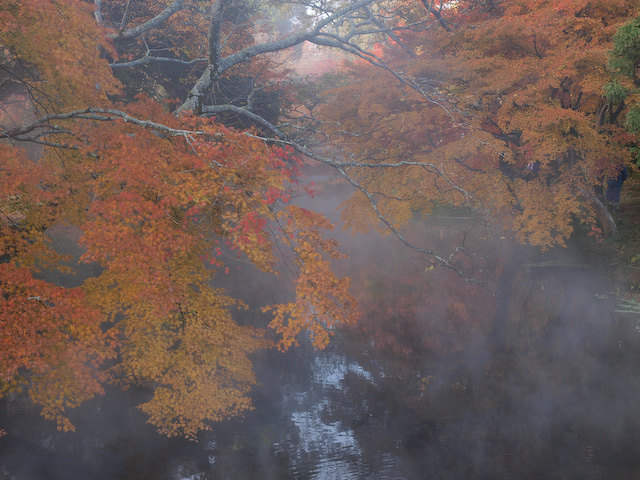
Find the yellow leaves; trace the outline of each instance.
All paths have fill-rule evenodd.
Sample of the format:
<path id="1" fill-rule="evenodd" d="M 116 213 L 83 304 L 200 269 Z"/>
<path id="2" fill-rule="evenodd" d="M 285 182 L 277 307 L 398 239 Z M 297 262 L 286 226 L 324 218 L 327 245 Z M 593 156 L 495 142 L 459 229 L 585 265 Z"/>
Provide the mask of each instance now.
<path id="1" fill-rule="evenodd" d="M 233 321 L 228 310 L 231 300 L 220 292 L 205 285 L 199 285 L 196 291 L 191 292 L 185 302 L 172 315 L 173 319 L 157 319 L 156 324 L 177 322 L 173 341 L 160 350 L 154 349 L 147 352 L 136 362 L 125 361 L 119 368 L 126 370 L 141 364 L 157 363 L 159 372 L 153 379 L 158 385 L 151 400 L 139 407 L 149 415 L 149 421 L 157 427 L 160 432 L 169 436 L 182 436 L 192 439 L 201 430 L 210 428 L 209 423 L 240 414 L 252 406 L 248 393 L 255 380 L 248 354 L 265 345 L 259 333 L 247 327 L 239 327 Z M 158 332 L 141 332 L 146 336 L 156 335 Z M 139 341 L 130 347 L 139 345 Z M 140 372 L 135 372 L 140 379 Z"/>
<path id="2" fill-rule="evenodd" d="M 303 332 L 308 332 L 314 346 L 321 349 L 326 347 L 336 325 L 347 324 L 356 320 L 359 315 L 355 301 L 349 292 L 349 278 L 339 279 L 331 270 L 329 261 L 322 258 L 322 252 L 326 252 L 331 258 L 343 258 L 336 249 L 335 241 L 323 238 L 319 229 L 328 229 L 332 225 L 322 216 L 296 206 L 289 206 L 285 211 L 286 217 L 279 218 L 285 235 L 282 241 L 291 246 L 296 256 L 296 263 L 299 269 L 299 274 L 296 280 L 295 298 L 293 302 L 265 307 L 263 311 L 273 313 L 274 317 L 269 326 L 280 336 L 277 348 L 285 350 L 297 344 L 297 337 Z"/>
<path id="3" fill-rule="evenodd" d="M 151 382 L 155 385 L 153 398 L 140 407 L 149 415 L 149 420 L 161 433 L 171 436 L 183 436 L 193 439 L 200 430 L 209 428 L 209 423 L 238 414 L 250 407 L 249 390 L 255 381 L 248 355 L 265 344 L 259 333 L 247 327 L 240 327 L 233 322 L 229 310 L 236 302 L 219 290 L 212 288 L 196 263 L 182 263 L 177 259 L 167 264 L 152 267 L 157 271 L 153 280 L 145 282 L 145 271 L 133 272 L 129 278 L 122 272 L 109 270 L 88 284 L 103 309 L 109 309 L 118 329 L 123 335 L 120 351 L 120 360 L 113 371 L 123 383 L 141 383 Z"/>
<path id="4" fill-rule="evenodd" d="M 349 292 L 349 279 L 339 279 L 328 269 L 328 262 L 317 261 L 305 264 L 300 275 L 296 281 L 296 301 L 290 303 L 267 307 L 263 311 L 273 311 L 274 317 L 269 326 L 277 332 L 281 338 L 278 343 L 278 349 L 284 350 L 298 344 L 297 337 L 303 332 L 308 332 L 315 347 L 321 349 L 326 347 L 336 325 L 347 324 L 356 321 L 359 315 L 357 311 L 355 301 Z"/>
<path id="5" fill-rule="evenodd" d="M 576 218 L 585 217 L 585 209 L 576 191 L 560 183 L 553 188 L 549 188 L 540 181 L 535 180 L 529 182 L 517 181 L 516 190 L 522 212 L 514 217 L 513 223 L 517 238 L 521 241 L 539 246 L 544 249 L 557 245 L 564 246 L 566 240 L 573 231 L 572 221 Z"/>
<path id="6" fill-rule="evenodd" d="M 106 59 L 96 55 L 96 49 L 101 48 L 114 53 L 103 32 L 96 24 L 89 3 L 76 0 L 26 0 L 12 3 L 5 2 L 0 7 L 0 13 L 13 18 L 13 28 L 0 29 L 0 42 L 22 66 L 36 70 L 31 75 L 18 69 L 17 74 L 24 77 L 26 82 L 32 86 L 30 90 L 42 104 L 62 108 L 86 106 L 87 102 L 93 102 L 95 107 L 106 103 L 106 93 L 114 94 L 119 90 L 119 83 L 112 75 Z M 34 77 L 39 79 L 33 82 Z"/>

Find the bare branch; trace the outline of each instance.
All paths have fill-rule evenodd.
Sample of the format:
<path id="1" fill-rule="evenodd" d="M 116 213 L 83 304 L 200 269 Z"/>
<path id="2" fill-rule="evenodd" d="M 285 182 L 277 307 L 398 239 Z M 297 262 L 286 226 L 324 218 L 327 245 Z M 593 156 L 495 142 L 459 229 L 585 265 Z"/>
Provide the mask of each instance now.
<path id="1" fill-rule="evenodd" d="M 367 197 L 371 206 L 379 220 L 406 246 L 417 252 L 431 256 L 440 264 L 455 271 L 460 277 L 470 283 L 480 284 L 482 282 L 477 279 L 467 276 L 465 272 L 453 263 L 452 264 L 453 256 L 462 250 L 457 249 L 447 258 L 434 251 L 420 247 L 407 240 L 403 235 L 380 211 L 376 200 L 373 194 L 372 194 L 352 177 L 341 167 L 337 167 L 336 169 L 344 179 Z"/>
<path id="2" fill-rule="evenodd" d="M 145 56 L 139 59 L 128 62 L 120 63 L 113 63 L 109 64 L 112 69 L 123 68 L 127 68 L 134 67 L 142 65 L 153 62 L 168 63 L 174 63 L 186 66 L 190 66 L 207 61 L 207 58 L 199 58 L 187 61 L 185 60 L 171 58 L 165 57 L 161 57 L 149 55 L 145 55 Z"/>
<path id="3" fill-rule="evenodd" d="M 123 16 L 120 23 L 120 31 L 123 31 L 128 19 L 131 3 L 132 0 L 128 0 L 125 9 Z"/>
<path id="4" fill-rule="evenodd" d="M 133 117 L 123 111 L 112 109 L 107 109 L 88 107 L 90 108 L 63 113 L 46 115 L 25 126 L 16 128 L 9 130 L 0 130 L 0 139 L 7 138 L 22 141 L 34 141 L 33 137 L 25 137 L 23 136 L 39 128 L 46 128 L 51 129 L 51 133 L 62 133 L 59 127 L 50 124 L 51 121 L 58 120 L 67 120 L 76 119 L 106 121 L 112 121 L 117 119 L 121 119 L 127 122 L 144 128 L 154 130 L 170 136 L 178 136 L 187 137 L 195 135 L 204 135 L 206 132 L 172 128 L 162 124 Z M 219 134 L 221 139 L 223 134 Z"/>
<path id="5" fill-rule="evenodd" d="M 211 89 L 213 84 L 219 79 L 222 73 L 239 64 L 247 62 L 252 58 L 264 54 L 280 51 L 310 40 L 320 35 L 323 28 L 340 18 L 365 6 L 371 4 L 375 0 L 361 0 L 353 4 L 340 9 L 322 19 L 310 30 L 294 34 L 281 39 L 250 46 L 223 58 L 215 59 L 215 63 L 211 62 L 212 52 L 210 51 L 210 65 L 189 92 L 187 100 L 176 110 L 178 114 L 190 111 L 199 112 L 202 108 L 202 99 Z M 217 30 L 210 30 L 210 50 L 212 45 L 211 42 L 216 40 L 211 38 L 212 34 L 216 34 Z M 215 42 L 212 47 L 216 48 Z M 217 0 L 217 3 L 223 1 Z"/>
<path id="6" fill-rule="evenodd" d="M 212 69 L 217 70 L 221 55 L 220 40 L 221 36 L 223 11 L 226 6 L 226 0 L 215 0 L 212 6 L 210 19 L 208 36 L 209 44 L 209 61 Z"/>
<path id="7" fill-rule="evenodd" d="M 135 27 L 110 35 L 110 37 L 115 41 L 121 41 L 133 39 L 161 25 L 175 13 L 182 9 L 185 0 L 174 0 L 171 4 L 155 17 Z"/>
<path id="8" fill-rule="evenodd" d="M 225 104 L 227 105 L 205 106 L 202 109 L 202 116 L 214 116 L 216 113 L 229 112 L 235 113 L 246 117 L 264 126 L 278 137 L 283 139 L 286 138 L 284 133 L 271 123 L 259 115 L 252 112 L 246 108 L 233 105 Z"/>
<path id="9" fill-rule="evenodd" d="M 381 33 L 383 32 L 397 44 L 407 53 L 414 58 L 416 55 L 411 48 L 405 45 L 402 39 L 391 29 L 386 27 L 383 22 L 379 19 L 367 8 L 366 10 L 369 15 L 371 22 L 378 28 Z"/>
<path id="10" fill-rule="evenodd" d="M 432 14 L 439 22 L 443 28 L 447 31 L 453 31 L 446 20 L 442 15 L 443 6 L 443 2 L 441 0 L 439 9 L 434 8 L 433 4 L 433 0 L 430 1 L 426 0 L 421 0 L 422 4 L 424 5 L 428 12 Z"/>

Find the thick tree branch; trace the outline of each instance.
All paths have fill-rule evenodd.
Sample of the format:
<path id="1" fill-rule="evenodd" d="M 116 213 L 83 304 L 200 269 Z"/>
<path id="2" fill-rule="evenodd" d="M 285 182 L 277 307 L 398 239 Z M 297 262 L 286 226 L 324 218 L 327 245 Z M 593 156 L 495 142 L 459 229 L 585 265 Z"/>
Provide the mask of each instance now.
<path id="1" fill-rule="evenodd" d="M 424 5 L 428 12 L 432 14 L 438 21 L 445 30 L 450 32 L 452 30 L 448 23 L 442 15 L 443 5 L 442 1 L 439 3 L 441 4 L 440 9 L 435 9 L 433 6 L 433 0 L 429 1 L 430 0 L 421 0 L 422 4 Z"/>
<path id="2" fill-rule="evenodd" d="M 160 57 L 149 55 L 145 55 L 144 57 L 129 62 L 117 63 L 113 63 L 109 64 L 112 69 L 123 68 L 129 68 L 138 66 L 153 62 L 164 63 L 173 63 L 186 66 L 190 66 L 207 61 L 207 58 L 199 58 L 188 61 L 184 60 L 165 57 Z"/>
<path id="3" fill-rule="evenodd" d="M 185 0 L 174 0 L 167 8 L 153 18 L 135 27 L 110 35 L 110 36 L 115 42 L 133 39 L 161 25 L 175 13 L 182 9 Z"/>
<path id="4" fill-rule="evenodd" d="M 246 108 L 233 105 L 225 104 L 226 105 L 206 106 L 202 107 L 202 116 L 212 116 L 218 113 L 229 112 L 244 116 L 262 125 L 275 134 L 279 138 L 286 138 L 284 133 L 281 131 L 274 125 L 259 115 L 252 112 Z"/>
<path id="5" fill-rule="evenodd" d="M 94 18 L 95 18 L 98 25 L 103 25 L 103 21 L 102 12 L 101 7 L 102 9 L 102 0 L 94 0 L 95 9 L 94 12 Z"/>
<path id="6" fill-rule="evenodd" d="M 208 36 L 209 46 L 209 62 L 213 70 L 218 70 L 220 59 L 222 54 L 220 45 L 224 10 L 227 4 L 226 0 L 215 0 L 211 10 Z"/>
<path id="7" fill-rule="evenodd" d="M 361 0 L 353 4 L 340 9 L 322 19 L 310 30 L 294 34 L 281 39 L 254 45 L 245 48 L 224 58 L 214 58 L 214 63 L 211 63 L 212 57 L 211 50 L 209 55 L 210 64 L 188 94 L 187 100 L 175 111 L 179 114 L 189 111 L 197 112 L 202 109 L 202 99 L 211 89 L 213 85 L 223 73 L 236 65 L 247 62 L 252 58 L 264 54 L 284 50 L 314 38 L 319 35 L 324 27 L 352 12 L 372 3 L 375 0 Z M 217 33 L 215 28 L 209 32 L 210 50 L 212 45 L 211 35 Z M 221 5 L 221 0 L 216 0 L 216 4 Z"/>

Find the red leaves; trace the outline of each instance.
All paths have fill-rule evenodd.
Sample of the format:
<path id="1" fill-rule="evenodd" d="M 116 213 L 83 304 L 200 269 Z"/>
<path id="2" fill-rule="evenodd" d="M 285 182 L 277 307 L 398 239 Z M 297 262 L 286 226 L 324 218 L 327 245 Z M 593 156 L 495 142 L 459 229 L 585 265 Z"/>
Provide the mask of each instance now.
<path id="1" fill-rule="evenodd" d="M 15 156 L 8 155 L 0 172 L 7 180 L 0 188 L 7 201 L 0 205 L 6 217 L 15 210 L 20 229 L 4 224 L 3 240 L 15 231 L 23 236 L 4 248 L 13 258 L 25 261 L 30 243 L 41 237 L 37 229 L 67 221 L 82 230 L 83 261 L 100 263 L 102 274 L 86 281 L 81 292 L 55 287 L 29 277 L 29 270 L 6 264 L 6 276 L 24 289 L 18 294 L 5 290 L 2 314 L 5 319 L 0 367 L 8 389 L 23 381 L 47 418 L 55 418 L 62 429 L 74 428 L 64 417 L 64 410 L 98 393 L 107 376 L 99 367 L 114 352 L 116 337 L 119 357 L 111 373 L 121 382 L 148 382 L 156 386 L 154 399 L 143 407 L 162 433 L 192 437 L 211 422 L 249 408 L 248 388 L 254 381 L 247 355 L 262 344 L 256 331 L 236 326 L 228 313 L 234 301 L 208 283 L 214 274 L 230 274 L 232 255 L 270 272 L 274 263 L 273 233 L 279 219 L 286 226 L 283 241 L 294 248 L 300 270 L 296 302 L 279 309 L 273 325 L 283 336 L 282 345 L 290 343 L 302 329 L 309 329 L 319 347 L 325 346 L 334 324 L 356 318 L 355 307 L 348 293 L 348 280 L 335 278 L 321 252 L 338 258 L 335 242 L 323 238 L 320 229 L 332 227 L 324 217 L 297 207 L 287 207 L 284 217 L 278 210 L 290 201 L 299 161 L 289 149 L 278 149 L 207 120 L 167 117 L 150 101 L 142 99 L 127 111 L 179 128 L 203 131 L 192 138 L 162 136 L 125 122 L 73 125 L 85 139 L 79 151 L 62 151 L 63 167 L 27 163 Z M 28 378 L 20 379 L 21 371 L 28 372 Z M 279 321 L 289 326 L 276 328 Z"/>
<path id="2" fill-rule="evenodd" d="M 1 393 L 15 389 L 29 380 L 31 398 L 42 407 L 44 416 L 56 421 L 61 428 L 68 430 L 74 428 L 64 416 L 65 408 L 74 406 L 102 392 L 101 382 L 106 379 L 106 374 L 99 369 L 104 361 L 114 357 L 116 344 L 112 332 L 100 329 L 103 318 L 100 312 L 88 305 L 81 290 L 56 287 L 34 278 L 28 270 L 7 264 L 0 264 L 0 342 L 0 381 L 2 385 Z M 22 372 L 30 372 L 30 377 L 21 377 Z"/>
<path id="3" fill-rule="evenodd" d="M 270 187 L 264 194 L 266 204 L 270 206 L 274 204 L 279 201 L 284 203 L 288 203 L 291 199 L 291 194 L 287 193 L 281 189 L 276 187 Z"/>

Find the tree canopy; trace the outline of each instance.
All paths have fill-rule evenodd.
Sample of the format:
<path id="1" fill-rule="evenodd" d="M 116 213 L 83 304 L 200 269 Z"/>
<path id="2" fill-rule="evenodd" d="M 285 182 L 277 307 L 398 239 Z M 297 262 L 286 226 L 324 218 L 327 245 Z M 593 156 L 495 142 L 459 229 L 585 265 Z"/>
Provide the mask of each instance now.
<path id="1" fill-rule="evenodd" d="M 433 29 L 404 41 L 414 47 L 411 54 L 402 55 L 388 47 L 383 55 L 391 69 L 382 73 L 368 64 L 354 63 L 351 68 L 353 82 L 332 92 L 323 114 L 328 126 L 326 134 L 356 162 L 385 168 L 352 169 L 351 178 L 364 194 L 356 196 L 347 206 L 346 219 L 355 227 L 370 225 L 360 213 L 365 203 L 376 204 L 377 211 L 370 217 L 377 222 L 382 216 L 395 226 L 403 223 L 417 210 L 429 211 L 444 203 L 471 209 L 514 233 L 519 241 L 546 248 L 564 244 L 575 229 L 575 221 L 615 228 L 598 196 L 606 178 L 616 175 L 616 169 L 630 162 L 630 149 L 638 141 L 623 128 L 629 100 L 614 92 L 622 80 L 616 61 L 626 61 L 627 71 L 636 72 L 637 57 L 627 60 L 637 46 L 637 37 L 632 38 L 633 48 L 623 47 L 624 54 L 609 54 L 614 36 L 623 34 L 619 27 L 639 13 L 633 1 L 582 1 L 564 2 L 530 1 L 504 1 L 500 2 L 458 2 L 446 12 L 448 29 Z M 627 78 L 625 92 L 635 92 Z"/>
<path id="2" fill-rule="evenodd" d="M 244 304 L 213 285 L 212 277 L 227 273 L 236 256 L 275 274 L 275 245 L 291 248 L 298 275 L 295 297 L 289 304 L 264 306 L 275 311 L 273 327 L 280 335 L 281 348 L 293 345 L 300 330 L 309 329 L 318 348 L 326 345 L 332 325 L 357 317 L 346 279 L 338 279 L 329 268 L 330 259 L 340 256 L 333 241 L 325 239 L 322 231 L 332 227 L 323 217 L 289 203 L 300 162 L 290 147 L 281 147 L 256 138 L 257 131 L 242 132 L 227 128 L 209 117 L 198 92 L 211 86 L 210 73 L 220 76 L 223 71 L 260 53 L 275 51 L 282 45 L 245 46 L 246 31 L 233 23 L 239 19 L 222 9 L 225 2 L 136 2 L 102 2 L 64 1 L 2 2 L 3 139 L 0 173 L 1 282 L 2 394 L 26 387 L 33 401 L 43 406 L 43 414 L 65 429 L 73 429 L 64 411 L 101 392 L 103 381 L 149 385 L 154 396 L 141 407 L 162 433 L 191 437 L 214 421 L 239 413 L 250 407 L 249 390 L 255 381 L 248 355 L 265 344 L 263 332 L 234 323 L 231 312 Z M 142 44 L 151 50 L 168 52 L 160 63 L 188 63 L 177 56 L 203 53 L 183 49 L 205 41 L 206 60 L 177 115 L 167 112 L 171 107 L 122 87 L 124 80 L 148 82 L 148 72 L 131 72 L 121 80 L 114 75 L 127 55 L 133 58 Z M 42 281 L 43 271 L 65 267 L 65 259 L 52 248 L 52 229 L 79 233 L 83 262 L 96 262 L 102 273 L 73 289 Z M 183 30 L 184 16 L 196 13 L 198 22 Z M 24 144 L 43 146 L 28 157 Z M 224 36 L 225 49 L 215 49 Z"/>

